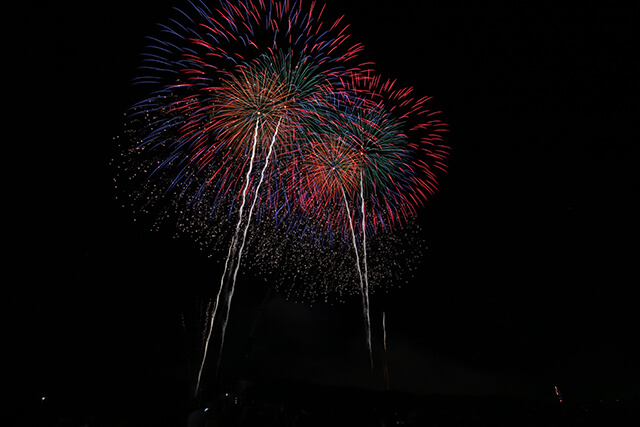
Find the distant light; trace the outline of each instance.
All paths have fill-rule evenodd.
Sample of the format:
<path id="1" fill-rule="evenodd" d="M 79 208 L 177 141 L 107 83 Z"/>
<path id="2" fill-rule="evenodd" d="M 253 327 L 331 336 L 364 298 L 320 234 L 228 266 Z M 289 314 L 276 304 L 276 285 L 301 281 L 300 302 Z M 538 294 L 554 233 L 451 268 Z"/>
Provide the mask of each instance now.
<path id="1" fill-rule="evenodd" d="M 44 396 L 40 398 L 42 399 L 41 400 L 43 401 L 47 398 Z"/>
<path id="2" fill-rule="evenodd" d="M 204 410 L 205 412 L 209 410 L 209 408 L 205 408 Z"/>
<path id="3" fill-rule="evenodd" d="M 561 403 L 563 402 L 561 393 L 560 392 L 557 386 L 555 386 L 555 394 L 556 394 L 559 401 Z"/>

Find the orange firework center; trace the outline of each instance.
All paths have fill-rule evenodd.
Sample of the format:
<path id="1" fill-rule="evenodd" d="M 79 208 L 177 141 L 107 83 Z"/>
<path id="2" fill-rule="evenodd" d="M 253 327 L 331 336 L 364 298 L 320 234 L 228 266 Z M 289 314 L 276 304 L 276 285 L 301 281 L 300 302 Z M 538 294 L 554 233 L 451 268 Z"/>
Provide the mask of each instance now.
<path id="1" fill-rule="evenodd" d="M 356 150 L 344 143 L 341 139 L 334 135 L 323 135 L 309 145 L 301 166 L 302 183 L 309 197 L 305 208 L 326 209 L 336 204 L 342 204 L 344 197 L 351 201 L 359 191 L 359 178 L 363 168 L 362 157 Z"/>
<path id="2" fill-rule="evenodd" d="M 211 132 L 215 135 L 217 146 L 221 145 L 233 154 L 245 151 L 253 143 L 256 123 L 259 122 L 260 126 L 257 138 L 261 141 L 270 141 L 275 132 L 276 126 L 280 122 L 276 144 L 281 145 L 287 141 L 291 141 L 295 134 L 295 129 L 292 125 L 299 114 L 295 108 L 295 92 L 292 86 L 278 73 L 264 71 L 256 73 L 242 68 L 235 76 L 222 81 L 219 87 L 211 88 L 214 92 L 213 101 L 209 108 L 211 120 L 208 126 Z M 265 149 L 265 144 L 260 143 L 257 150 Z"/>

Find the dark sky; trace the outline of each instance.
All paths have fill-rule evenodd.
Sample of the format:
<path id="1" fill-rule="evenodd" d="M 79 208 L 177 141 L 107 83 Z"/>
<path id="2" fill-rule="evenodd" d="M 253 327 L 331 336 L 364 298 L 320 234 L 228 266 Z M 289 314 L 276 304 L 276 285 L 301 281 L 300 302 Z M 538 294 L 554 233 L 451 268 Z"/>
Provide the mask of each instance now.
<path id="1" fill-rule="evenodd" d="M 292 378 L 326 383 L 381 387 L 381 315 L 386 312 L 390 380 L 393 388 L 426 393 L 551 395 L 557 384 L 568 399 L 595 399 L 638 395 L 638 356 L 634 336 L 637 324 L 638 194 L 638 48 L 634 9 L 580 5 L 559 7 L 555 2 L 363 1 L 329 3 L 330 11 L 346 14 L 354 39 L 365 43 L 366 58 L 375 61 L 380 72 L 433 98 L 451 127 L 449 173 L 441 179 L 441 192 L 419 213 L 427 249 L 417 274 L 407 284 L 371 297 L 376 379 L 371 381 L 358 298 L 336 305 L 295 302 L 273 293 L 256 325 L 255 346 L 243 370 L 258 378 Z M 170 1 L 113 1 L 97 7 L 29 4 L 11 14 L 10 46 L 5 56 L 11 102 L 5 143 L 10 174 L 5 181 L 10 243 L 5 284 L 12 371 L 20 389 L 30 394 L 92 392 L 98 396 L 154 394 L 157 384 L 181 386 L 190 345 L 181 327 L 181 313 L 194 310 L 196 300 L 216 285 L 219 265 L 189 241 L 175 241 L 162 232 L 153 234 L 116 201 L 110 159 L 118 153 L 113 138 L 122 133 L 123 112 L 140 94 L 130 86 L 147 36 L 170 15 Z M 245 275 L 239 283 L 230 320 L 224 366 L 232 366 L 247 340 L 266 290 L 263 279 Z"/>

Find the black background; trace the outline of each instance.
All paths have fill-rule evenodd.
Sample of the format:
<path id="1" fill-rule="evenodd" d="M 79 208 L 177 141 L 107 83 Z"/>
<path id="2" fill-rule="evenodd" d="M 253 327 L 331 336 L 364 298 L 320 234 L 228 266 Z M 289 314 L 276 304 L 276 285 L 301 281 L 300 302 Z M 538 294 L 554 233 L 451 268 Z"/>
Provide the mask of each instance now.
<path id="1" fill-rule="evenodd" d="M 375 61 L 379 72 L 434 98 L 432 106 L 441 110 L 451 130 L 446 142 L 452 147 L 448 174 L 442 177 L 440 191 L 419 214 L 428 250 L 414 279 L 371 297 L 377 372 L 371 380 L 358 298 L 337 305 L 297 302 L 272 294 L 257 325 L 255 345 L 245 368 L 255 378 L 286 378 L 381 389 L 381 315 L 386 312 L 391 388 L 423 393 L 505 395 L 553 398 L 555 385 L 573 401 L 638 398 L 637 303 L 638 174 L 637 7 L 555 2 L 425 2 L 331 1 L 327 11 L 345 14 L 355 41 L 365 43 L 365 58 Z M 119 151 L 113 138 L 121 135 L 124 111 L 143 94 L 130 86 L 148 36 L 171 15 L 171 1 L 117 1 L 106 3 L 27 4 L 6 14 L 5 86 L 10 95 L 5 114 L 5 226 L 9 236 L 4 283 L 10 378 L 21 399 L 39 399 L 44 394 L 63 401 L 70 396 L 113 402 L 187 393 L 186 356 L 188 349 L 180 317 L 217 284 L 219 265 L 191 241 L 170 239 L 168 232 L 152 233 L 117 201 L 110 161 Z M 224 361 L 231 373 L 265 294 L 265 281 L 245 274 L 239 284 L 232 310 Z"/>

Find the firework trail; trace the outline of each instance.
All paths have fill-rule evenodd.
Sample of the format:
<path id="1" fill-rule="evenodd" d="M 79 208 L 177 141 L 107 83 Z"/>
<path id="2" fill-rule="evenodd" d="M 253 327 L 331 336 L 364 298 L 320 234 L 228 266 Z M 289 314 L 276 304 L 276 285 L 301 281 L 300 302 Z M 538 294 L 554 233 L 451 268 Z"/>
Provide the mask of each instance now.
<path id="1" fill-rule="evenodd" d="M 253 198 L 247 218 L 239 249 L 238 244 L 240 230 L 243 219 L 243 214 L 246 197 L 249 186 L 251 173 L 253 169 L 258 138 L 259 119 L 256 119 L 253 142 L 249 167 L 246 175 L 244 188 L 242 194 L 242 202 L 240 207 L 239 216 L 235 231 L 225 263 L 225 266 L 218 292 L 216 296 L 210 318 L 211 323 L 208 328 L 208 333 L 205 341 L 204 352 L 197 379 L 195 394 L 198 394 L 202 374 L 204 367 L 213 328 L 213 323 L 215 319 L 219 302 L 223 289 L 227 289 L 225 298 L 226 304 L 225 316 L 222 324 L 220 341 L 219 354 L 216 369 L 216 377 L 219 368 L 231 303 L 236 283 L 237 276 L 248 231 L 255 206 L 259 195 L 259 191 L 264 179 L 265 171 L 267 170 L 281 121 L 278 121 L 269 147 L 264 166 L 261 171 L 260 179 L 254 192 Z M 232 271 L 234 272 L 230 279 L 226 275 Z M 228 266 L 231 261 L 231 267 Z"/>
<path id="2" fill-rule="evenodd" d="M 388 391 L 390 386 L 389 380 L 388 363 L 387 348 L 387 344 L 386 340 L 387 336 L 386 327 L 386 316 L 384 310 L 382 315 L 383 337 L 383 348 L 384 352 L 383 361 L 383 370 L 385 383 L 385 387 Z"/>
<path id="3" fill-rule="evenodd" d="M 360 188 L 361 204 L 362 224 L 363 260 L 364 275 L 363 273 L 364 285 L 362 289 L 363 308 L 365 319 L 365 328 L 367 336 L 367 342 L 369 350 L 371 368 L 373 369 L 373 359 L 371 338 L 370 315 L 369 292 L 367 260 L 366 222 L 364 193 L 362 173 L 360 176 Z"/>
<path id="4" fill-rule="evenodd" d="M 244 207 L 255 155 L 258 138 L 257 137 L 258 134 L 259 120 L 256 120 L 252 147 L 251 150 L 251 157 L 245 180 L 245 184 L 242 194 L 242 200 L 239 212 L 239 216 L 226 260 L 218 292 L 215 299 L 211 315 L 210 314 L 211 321 L 205 344 L 202 360 L 198 374 L 195 392 L 196 396 L 198 393 L 202 374 L 204 367 L 213 328 L 213 322 L 215 321 L 221 293 L 225 287 L 225 278 L 229 270 L 229 261 L 234 262 L 238 238 L 243 217 L 243 211 Z M 233 292 L 233 285 L 229 291 L 227 298 L 230 302 Z M 241 255 L 239 255 L 237 262 L 239 263 Z"/>
<path id="5" fill-rule="evenodd" d="M 242 240 L 235 263 L 235 267 L 232 280 L 227 298 L 226 297 L 227 305 L 221 331 L 221 342 L 216 370 L 216 376 L 219 369 L 221 358 L 222 348 L 224 341 L 226 329 L 230 311 L 231 301 L 235 288 L 236 280 L 245 243 L 253 212 L 265 174 L 265 170 L 267 169 L 276 139 L 281 121 L 278 120 L 266 158 L 264 167 L 262 169 L 260 179 L 257 185 L 252 203 L 248 214 L 247 221 L 243 234 Z M 239 218 L 238 226 L 239 226 L 243 218 Z M 206 354 L 204 354 L 203 361 L 206 356 Z"/>
<path id="6" fill-rule="evenodd" d="M 361 269 L 359 253 L 352 219 L 347 198 L 343 187 L 342 192 L 347 215 L 352 239 L 353 246 L 356 258 L 356 265 L 360 281 L 360 286 L 363 303 L 363 310 L 368 349 L 369 353 L 371 370 L 373 368 L 373 360 L 371 340 L 371 334 L 368 299 L 368 291 L 365 285 L 362 269 Z"/>

